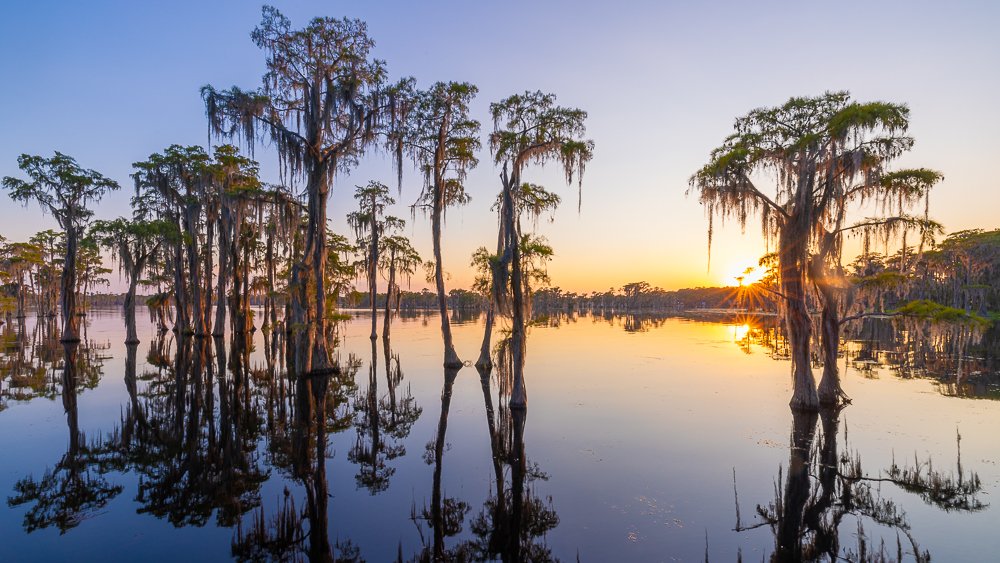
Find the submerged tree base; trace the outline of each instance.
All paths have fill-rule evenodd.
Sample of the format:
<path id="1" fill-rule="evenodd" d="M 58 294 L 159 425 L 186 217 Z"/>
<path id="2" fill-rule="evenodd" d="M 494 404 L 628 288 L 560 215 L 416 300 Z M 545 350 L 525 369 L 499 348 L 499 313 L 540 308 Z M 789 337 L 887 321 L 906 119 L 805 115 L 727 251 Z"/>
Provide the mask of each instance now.
<path id="1" fill-rule="evenodd" d="M 450 346 L 446 346 L 443 367 L 450 369 L 460 369 L 465 366 L 464 362 L 459 358 L 454 348 Z"/>

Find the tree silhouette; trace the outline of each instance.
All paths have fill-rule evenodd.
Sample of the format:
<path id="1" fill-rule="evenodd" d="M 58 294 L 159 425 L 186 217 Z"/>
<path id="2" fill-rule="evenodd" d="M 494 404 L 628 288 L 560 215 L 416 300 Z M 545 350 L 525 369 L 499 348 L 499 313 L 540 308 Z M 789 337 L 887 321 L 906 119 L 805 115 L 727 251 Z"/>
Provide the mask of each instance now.
<path id="1" fill-rule="evenodd" d="M 404 95 L 402 127 L 391 139 L 400 155 L 404 152 L 411 157 L 423 175 L 423 189 L 413 207 L 431 214 L 434 263 L 434 281 L 437 292 L 442 334 L 444 341 L 444 367 L 460 368 L 462 364 L 454 348 L 449 319 L 441 249 L 442 225 L 447 207 L 466 204 L 469 200 L 464 185 L 467 172 L 479 163 L 474 153 L 480 148 L 479 133 L 480 123 L 469 117 L 469 104 L 478 92 L 477 87 L 469 83 L 437 82 L 425 90 L 411 90 L 412 83 L 408 83 Z"/>
<path id="2" fill-rule="evenodd" d="M 57 152 L 50 158 L 23 154 L 18 157 L 18 166 L 31 179 L 27 181 L 12 177 L 4 177 L 2 182 L 13 200 L 23 202 L 36 200 L 45 212 L 51 213 L 65 233 L 66 244 L 60 288 L 63 323 L 62 339 L 66 342 L 76 342 L 80 340 L 76 301 L 77 295 L 77 258 L 79 244 L 87 223 L 94 213 L 90 205 L 97 203 L 106 193 L 119 189 L 117 183 L 92 170 L 82 169 L 72 157 Z"/>
<path id="3" fill-rule="evenodd" d="M 816 409 L 820 403 L 810 363 L 811 324 L 806 303 L 806 277 L 811 262 L 809 253 L 819 246 L 820 261 L 834 255 L 823 248 L 837 248 L 844 225 L 844 212 L 853 202 L 873 202 L 886 208 L 893 202 L 910 203 L 912 195 L 900 183 L 884 182 L 886 166 L 910 148 L 914 140 L 905 134 L 909 124 L 909 110 L 903 105 L 882 102 L 854 103 L 847 92 L 834 92 L 811 98 L 792 98 L 779 107 L 757 109 L 736 120 L 734 133 L 712 152 L 709 162 L 690 178 L 691 189 L 696 190 L 709 218 L 709 246 L 714 230 L 714 219 L 735 218 L 742 227 L 752 215 L 760 215 L 764 236 L 777 241 L 781 286 L 787 332 L 792 349 L 793 395 L 790 403 L 793 408 Z M 773 198 L 757 185 L 760 175 L 771 173 L 776 179 Z M 836 402 L 840 397 L 838 384 L 825 385 L 823 402 Z"/>
<path id="4" fill-rule="evenodd" d="M 217 136 L 241 136 L 251 148 L 258 137 L 269 138 L 277 149 L 283 173 L 291 179 L 305 178 L 307 224 L 302 257 L 292 265 L 290 288 L 290 325 L 295 332 L 297 372 L 304 374 L 314 370 L 324 371 L 331 366 L 326 339 L 326 260 L 327 200 L 336 172 L 349 170 L 377 139 L 377 133 L 391 124 L 395 98 L 385 84 L 384 63 L 370 57 L 374 41 L 369 38 L 365 22 L 350 19 L 314 18 L 304 29 L 292 29 L 290 21 L 272 6 L 264 6 L 261 24 L 250 34 L 255 44 L 265 52 L 266 71 L 261 89 L 248 92 L 235 87 L 223 92 L 206 85 L 202 90 L 211 129 Z"/>
<path id="5" fill-rule="evenodd" d="M 493 269 L 492 299 L 498 303 L 503 301 L 503 291 L 509 280 L 511 291 L 511 308 L 513 320 L 512 337 L 513 352 L 516 357 L 522 357 L 525 326 L 524 277 L 521 249 L 520 211 L 517 206 L 518 194 L 528 186 L 522 179 L 522 173 L 529 164 L 543 164 L 554 160 L 561 164 L 569 184 L 575 175 L 582 190 L 582 174 L 593 153 L 593 141 L 584 140 L 586 112 L 555 105 L 555 95 L 531 91 L 508 97 L 490 106 L 495 129 L 490 137 L 490 146 L 495 163 L 502 166 L 501 180 L 503 188 L 500 207 L 501 220 L 498 238 L 498 258 Z M 527 404 L 521 368 L 515 367 L 514 387 L 511 396 L 512 405 L 523 407 Z M 481 354 L 477 365 L 486 366 L 491 363 L 488 354 Z"/>

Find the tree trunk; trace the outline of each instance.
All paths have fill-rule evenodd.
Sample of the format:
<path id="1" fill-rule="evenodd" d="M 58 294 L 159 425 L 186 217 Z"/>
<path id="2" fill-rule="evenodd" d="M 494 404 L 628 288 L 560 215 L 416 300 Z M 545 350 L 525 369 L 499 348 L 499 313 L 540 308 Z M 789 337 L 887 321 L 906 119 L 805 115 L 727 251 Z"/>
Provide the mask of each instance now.
<path id="1" fill-rule="evenodd" d="M 255 330 L 253 318 L 253 314 L 250 303 L 250 277 L 249 248 L 243 248 L 243 262 L 242 260 L 243 273 L 242 277 L 243 281 L 243 289 L 241 293 L 241 298 L 240 307 L 243 313 L 245 332 L 249 333 Z"/>
<path id="2" fill-rule="evenodd" d="M 498 286 L 498 270 L 504 266 L 491 261 L 490 265 L 491 273 L 491 293 L 486 318 L 483 341 L 481 347 L 480 355 L 475 365 L 480 369 L 489 369 L 493 366 L 490 347 L 492 331 L 497 308 L 506 289 Z M 500 225 L 498 231 L 497 256 L 501 261 L 507 250 L 506 239 L 506 226 L 505 219 L 508 209 L 507 204 L 509 200 L 505 197 L 501 200 Z M 506 176 L 504 178 L 506 185 Z"/>
<path id="3" fill-rule="evenodd" d="M 794 409 L 816 410 L 819 405 L 815 381 L 812 371 L 810 361 L 811 324 L 805 299 L 803 263 L 805 258 L 805 246 L 808 240 L 808 232 L 794 216 L 782 230 L 779 242 L 779 259 L 781 271 L 781 285 L 785 300 L 785 317 L 792 362 L 793 394 L 790 405 Z"/>
<path id="4" fill-rule="evenodd" d="M 195 337 L 205 337 L 207 330 L 205 323 L 204 304 L 201 291 L 200 258 L 198 251 L 197 214 L 199 209 L 195 206 L 189 205 L 185 208 L 184 225 L 187 242 L 187 251 L 191 296 L 192 320 Z"/>
<path id="5" fill-rule="evenodd" d="M 269 295 L 268 298 L 271 304 L 270 315 L 272 330 L 277 326 L 278 322 L 276 293 L 274 288 L 276 275 L 275 268 L 275 259 L 272 251 L 272 255 L 269 257 L 267 266 L 268 284 Z"/>
<path id="6" fill-rule="evenodd" d="M 180 242 L 176 242 L 174 246 L 173 266 L 174 272 L 174 291 L 175 308 L 174 329 L 180 334 L 186 334 L 190 333 L 190 326 L 188 321 L 187 286 L 184 273 L 183 256 L 183 248 Z"/>
<path id="7" fill-rule="evenodd" d="M 373 342 L 377 337 L 377 313 L 376 300 L 377 294 L 376 285 L 377 281 L 378 255 L 378 230 L 375 195 L 373 194 L 372 199 L 371 222 L 370 228 L 371 232 L 371 239 L 369 252 L 368 279 L 370 290 L 371 326 L 371 331 L 370 338 Z"/>
<path id="8" fill-rule="evenodd" d="M 442 224 L 441 217 L 442 213 L 440 207 L 444 205 L 436 202 L 432 214 L 432 224 L 433 252 L 435 260 L 435 282 L 437 291 L 442 334 L 444 342 L 444 366 L 448 368 L 459 368 L 463 365 L 454 347 L 448 311 L 447 298 L 445 286 L 441 244 Z M 443 192 L 444 188 L 438 184 L 435 188 L 435 192 Z M 443 199 L 443 193 L 436 195 L 436 199 Z"/>
<path id="9" fill-rule="evenodd" d="M 61 311 L 63 318 L 63 330 L 60 342 L 79 342 L 79 319 L 76 314 L 76 265 L 78 248 L 78 235 L 75 227 L 72 226 L 66 230 L 66 251 L 61 279 Z"/>
<path id="10" fill-rule="evenodd" d="M 229 276 L 229 268 L 231 247 L 232 229 L 231 213 L 227 204 L 224 200 L 220 214 L 219 235 L 219 272 L 217 284 L 215 323 L 212 332 L 213 336 L 223 336 L 225 332 L 227 301 L 227 284 Z"/>
<path id="11" fill-rule="evenodd" d="M 508 210 L 505 218 L 507 238 L 507 243 L 511 249 L 511 265 L 512 325 L 511 346 L 513 366 L 513 383 L 510 400 L 510 408 L 515 409 L 522 409 L 527 407 L 527 401 L 523 375 L 525 336 L 525 306 L 519 234 L 516 215 L 516 209 L 513 199 L 513 188 L 518 185 L 519 179 L 518 174 L 513 174 L 504 191 L 505 206 Z"/>
<path id="12" fill-rule="evenodd" d="M 125 344 L 131 344 L 138 343 L 139 339 L 137 335 L 135 306 L 136 292 L 139 273 L 134 270 L 129 272 L 129 286 L 125 297 L 124 308 L 126 331 L 126 337 Z"/>
<path id="13" fill-rule="evenodd" d="M 495 307 L 493 303 L 490 303 L 487 309 L 485 322 L 484 335 L 481 347 L 480 355 L 475 365 L 478 369 L 488 370 L 492 368 L 492 364 L 490 348 L 491 340 L 491 335 L 493 327 L 495 314 Z"/>
<path id="14" fill-rule="evenodd" d="M 26 315 L 26 292 L 25 285 L 23 281 L 23 275 L 22 273 L 21 280 L 18 285 L 17 306 L 17 319 L 23 319 Z"/>
<path id="15" fill-rule="evenodd" d="M 390 258 L 389 277 L 384 312 L 383 331 L 382 338 L 388 340 L 390 336 L 391 312 L 391 308 L 392 298 L 394 294 L 395 278 L 395 251 L 393 250 Z"/>
<path id="16" fill-rule="evenodd" d="M 325 277 L 327 258 L 327 241 L 326 237 L 327 219 L 328 184 L 325 177 L 325 169 L 316 173 L 323 176 L 316 192 L 314 213 L 309 214 L 311 219 L 315 216 L 315 221 L 311 221 L 309 233 L 312 237 L 312 255 L 313 274 L 316 289 L 315 304 L 314 335 L 312 345 L 312 371 L 319 369 L 326 370 L 330 365 L 330 357 L 327 349 L 326 312 L 326 281 Z M 307 253 L 310 246 L 307 239 Z"/>
<path id="17" fill-rule="evenodd" d="M 243 270 L 241 260 L 247 260 L 247 258 L 243 253 L 240 243 L 241 233 L 237 231 L 233 233 L 231 245 L 232 249 L 230 253 L 231 266 L 230 264 L 233 285 L 230 297 L 230 306 L 232 318 L 232 329 L 235 334 L 243 334 L 246 330 L 247 321 L 246 316 L 246 311 L 242 308 L 243 274 Z M 234 224 L 239 225 L 242 219 L 238 217 Z"/>
<path id="18" fill-rule="evenodd" d="M 302 376 L 315 372 L 324 372 L 331 366 L 326 341 L 326 296 L 325 292 L 326 240 L 328 185 L 326 169 L 333 162 L 315 163 L 309 175 L 307 190 L 308 197 L 306 238 L 301 260 L 293 265 L 290 285 L 292 318 L 288 324 L 293 327 L 293 335 L 297 375 Z"/>
<path id="19" fill-rule="evenodd" d="M 823 372 L 818 389 L 818 398 L 821 405 L 828 406 L 834 406 L 839 405 L 844 394 L 842 390 L 837 362 L 839 349 L 840 325 L 836 299 L 832 294 L 832 289 L 821 284 L 817 284 L 823 296 L 824 303 L 821 320 L 821 340 L 823 356 Z"/>
<path id="20" fill-rule="evenodd" d="M 276 323 L 276 315 L 274 309 L 274 242 L 273 229 L 269 226 L 266 230 L 265 266 L 268 284 L 267 285 L 267 293 L 265 297 L 265 310 L 264 314 L 263 327 L 272 331 Z"/>
<path id="21" fill-rule="evenodd" d="M 206 243 L 203 249 L 204 257 L 204 266 L 203 270 L 204 284 L 202 290 L 204 304 L 202 324 L 204 330 L 207 335 L 212 324 L 212 285 L 214 268 L 213 259 L 213 247 L 215 223 L 214 217 L 206 219 Z"/>

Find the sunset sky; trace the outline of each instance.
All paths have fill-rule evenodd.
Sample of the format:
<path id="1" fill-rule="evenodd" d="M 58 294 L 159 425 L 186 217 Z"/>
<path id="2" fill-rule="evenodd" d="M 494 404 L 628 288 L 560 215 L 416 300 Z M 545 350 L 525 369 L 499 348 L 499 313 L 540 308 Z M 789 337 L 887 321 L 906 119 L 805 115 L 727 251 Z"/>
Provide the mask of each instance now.
<path id="1" fill-rule="evenodd" d="M 695 196 L 686 197 L 687 180 L 731 130 L 734 119 L 755 107 L 777 105 L 794 95 L 818 95 L 827 90 L 850 90 L 857 100 L 884 100 L 909 104 L 915 147 L 898 166 L 924 166 L 943 171 L 946 179 L 931 196 L 931 214 L 949 230 L 999 227 L 1000 191 L 993 167 L 1000 153 L 997 93 L 1000 89 L 1000 2 L 589 2 L 365 2 L 296 0 L 273 3 L 299 28 L 315 15 L 364 18 L 393 79 L 413 75 L 422 87 L 438 80 L 470 81 L 481 88 L 472 115 L 483 122 L 483 139 L 489 131 L 488 103 L 527 89 L 556 93 L 560 103 L 589 111 L 588 134 L 597 147 L 584 179 L 582 209 L 577 213 L 576 188 L 565 185 L 558 169 L 529 169 L 524 178 L 559 192 L 564 201 L 552 224 L 541 220 L 537 231 L 548 238 L 557 254 L 549 267 L 553 285 L 572 291 L 603 290 L 641 279 L 664 288 L 725 284 L 765 251 L 757 229 L 730 225 L 716 233 L 711 270 L 707 270 L 706 218 Z M 6 6 L 0 25 L 0 175 L 20 176 L 15 160 L 20 153 L 49 155 L 56 149 L 119 181 L 124 188 L 99 205 L 98 218 L 128 215 L 131 163 L 173 144 L 206 144 L 208 132 L 199 87 L 258 87 L 265 59 L 248 36 L 261 17 L 257 2 L 37 2 Z M 487 149 L 466 184 L 473 203 L 448 212 L 444 246 L 450 288 L 470 286 L 469 257 L 478 246 L 496 245 L 496 216 L 488 209 L 501 186 Z M 347 234 L 345 214 L 354 208 L 353 187 L 374 178 L 392 185 L 391 160 L 375 153 L 350 175 L 337 178 L 330 210 L 336 231 Z M 56 224 L 33 204 L 26 209 L 0 194 L 0 234 L 17 241 Z M 419 215 L 412 221 L 407 208 L 420 190 L 420 180 L 409 165 L 395 214 L 408 219 L 407 231 L 425 257 L 430 257 L 430 222 Z M 276 180 L 276 154 L 261 145 L 256 152 L 265 180 Z M 429 285 L 414 279 L 414 290 Z"/>

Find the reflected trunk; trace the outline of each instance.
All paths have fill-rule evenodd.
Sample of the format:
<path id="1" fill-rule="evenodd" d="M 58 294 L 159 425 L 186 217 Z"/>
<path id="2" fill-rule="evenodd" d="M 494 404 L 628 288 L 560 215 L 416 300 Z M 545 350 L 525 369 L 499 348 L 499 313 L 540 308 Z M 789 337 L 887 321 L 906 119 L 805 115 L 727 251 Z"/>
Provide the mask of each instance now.
<path id="1" fill-rule="evenodd" d="M 777 509 L 779 517 L 777 528 L 775 552 L 772 560 L 778 562 L 797 562 L 803 559 L 802 546 L 800 540 L 803 528 L 803 517 L 810 492 L 809 468 L 816 428 L 817 415 L 811 411 L 792 410 L 793 419 L 788 469 L 784 492 Z"/>
<path id="2" fill-rule="evenodd" d="M 441 398 L 441 410 L 434 447 L 434 465 L 431 514 L 433 533 L 433 552 L 435 561 L 443 561 L 445 553 L 444 540 L 446 534 L 445 527 L 445 508 L 442 487 L 443 458 L 453 386 L 459 370 L 446 369 Z"/>

